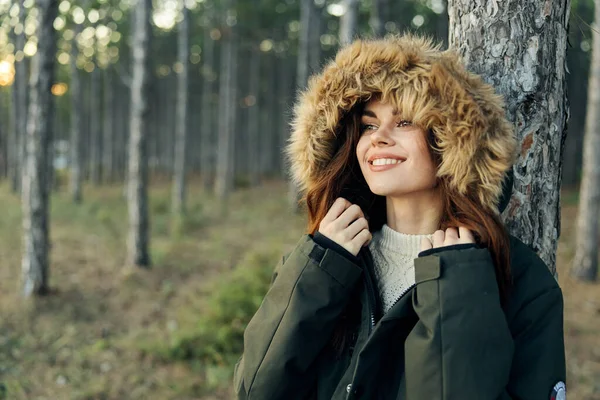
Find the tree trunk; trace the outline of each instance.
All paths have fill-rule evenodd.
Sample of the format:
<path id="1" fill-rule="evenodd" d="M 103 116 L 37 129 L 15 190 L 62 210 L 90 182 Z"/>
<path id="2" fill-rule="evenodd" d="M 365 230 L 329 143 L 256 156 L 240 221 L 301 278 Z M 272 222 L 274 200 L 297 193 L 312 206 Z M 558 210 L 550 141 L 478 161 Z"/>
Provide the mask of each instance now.
<path id="1" fill-rule="evenodd" d="M 9 130 L 8 143 L 7 142 L 8 150 L 9 177 L 11 185 L 11 189 L 13 193 L 17 193 L 19 189 L 20 176 L 20 172 L 18 163 L 19 159 L 18 155 L 19 151 L 18 145 L 19 141 L 18 120 L 19 122 L 18 96 L 17 94 L 20 89 L 17 80 L 14 78 L 11 89 Z M 11 38 L 16 44 L 16 34 L 12 34 Z M 15 53 L 18 51 L 15 47 Z"/>
<path id="2" fill-rule="evenodd" d="M 374 36 L 380 38 L 384 36 L 386 32 L 385 25 L 388 19 L 389 13 L 389 7 L 388 0 L 372 0 L 372 10 L 371 17 L 369 21 L 370 26 L 373 31 Z"/>
<path id="3" fill-rule="evenodd" d="M 254 99 L 254 104 L 250 105 L 247 110 L 248 120 L 248 134 L 249 156 L 248 162 L 249 166 L 249 181 L 251 186 L 257 186 L 260 182 L 260 117 L 261 110 L 260 107 L 260 83 L 261 77 L 260 73 L 261 57 L 261 51 L 257 46 L 252 48 L 252 53 L 250 57 L 249 75 L 249 93 Z"/>
<path id="4" fill-rule="evenodd" d="M 39 14 L 38 41 L 38 49 L 33 62 L 30 83 L 30 102 L 29 106 L 26 142 L 27 148 L 22 180 L 23 239 L 24 249 L 22 263 L 22 293 L 26 297 L 36 294 L 40 295 L 48 293 L 49 267 L 49 224 L 48 215 L 49 203 L 47 177 L 48 158 L 49 148 L 52 142 L 53 112 L 53 103 L 51 91 L 54 74 L 56 46 L 55 32 L 53 25 L 58 9 L 58 0 L 39 0 L 37 4 Z"/>
<path id="5" fill-rule="evenodd" d="M 103 146 L 102 159 L 103 169 L 103 181 L 107 183 L 113 182 L 114 178 L 114 161 L 115 157 L 114 152 L 115 151 L 114 144 L 115 137 L 114 132 L 115 127 L 114 120 L 114 108 L 113 104 L 114 100 L 113 91 L 113 85 L 112 72 L 110 68 L 106 68 L 103 75 L 104 91 L 104 99 Z"/>
<path id="6" fill-rule="evenodd" d="M 13 187 L 17 193 L 21 189 L 21 179 L 23 172 L 25 160 L 25 152 L 27 131 L 28 111 L 28 95 L 29 91 L 28 84 L 28 73 L 27 60 L 24 55 L 23 51 L 26 41 L 24 29 L 26 17 L 26 11 L 23 0 L 19 1 L 19 17 L 20 31 L 15 34 L 15 49 L 21 56 L 21 61 L 17 60 L 15 63 L 14 94 L 13 99 L 16 111 L 16 143 L 17 149 L 15 166 L 18 172 L 14 174 L 13 183 Z"/>
<path id="7" fill-rule="evenodd" d="M 547 1 L 542 5 L 536 0 L 519 1 L 513 0 L 488 2 L 486 7 L 481 7 L 469 0 L 451 0 L 449 4 L 450 45 L 461 53 L 470 70 L 480 74 L 505 97 L 507 116 L 515 125 L 520 150 L 518 158 L 513 168 L 515 179 L 511 202 L 503 214 L 508 230 L 535 250 L 553 273 L 555 273 L 556 248 L 560 230 L 560 182 L 562 144 L 564 139 L 568 112 L 566 99 L 565 60 L 567 37 L 567 26 L 570 1 L 551 2 Z"/>
<path id="8" fill-rule="evenodd" d="M 214 88 L 214 79 L 216 73 L 215 60 L 215 44 L 210 35 L 213 25 L 210 20 L 211 16 L 207 16 L 206 26 L 204 28 L 203 47 L 202 51 L 203 57 L 203 65 L 202 72 L 203 80 L 202 97 L 201 118 L 202 122 L 200 130 L 200 171 L 202 179 L 202 186 L 206 191 L 210 188 L 212 181 L 211 177 L 213 174 L 214 158 L 212 157 L 213 129 L 215 124 L 214 117 L 214 107 L 212 99 Z"/>
<path id="9" fill-rule="evenodd" d="M 309 37 L 309 49 L 308 76 L 309 76 L 315 73 L 320 69 L 321 57 L 321 37 L 324 27 L 324 20 L 322 17 L 322 8 L 316 6 L 312 0 L 312 3 L 310 20 Z"/>
<path id="10" fill-rule="evenodd" d="M 234 27 L 227 25 L 227 15 L 230 9 L 235 8 L 235 0 L 226 0 L 225 3 L 223 20 L 221 66 L 222 75 L 220 81 L 219 126 L 218 130 L 219 134 L 217 160 L 217 167 L 215 185 L 215 193 L 220 200 L 226 200 L 233 187 L 234 176 L 233 175 L 233 162 L 235 151 L 234 135 L 235 117 L 237 106 L 236 92 L 237 58 L 237 46 Z"/>
<path id="11" fill-rule="evenodd" d="M 340 20 L 339 37 L 340 45 L 344 46 L 352 42 L 357 32 L 358 11 L 359 1 L 357 0 L 345 0 L 344 4 L 345 8 L 345 13 L 341 16 Z"/>
<path id="12" fill-rule="evenodd" d="M 96 186 L 100 184 L 101 180 L 101 139 L 102 135 L 101 116 L 101 78 L 100 71 L 94 56 L 94 60 L 95 65 L 94 69 L 91 73 L 91 88 L 89 108 L 89 130 L 90 138 L 89 142 L 90 158 L 90 177 L 92 184 Z"/>
<path id="13" fill-rule="evenodd" d="M 435 28 L 438 40 L 444 42 L 444 48 L 447 48 L 448 42 L 448 33 L 449 28 L 448 13 L 448 7 L 447 0 L 439 0 L 443 7 L 443 12 L 437 16 Z"/>
<path id="14" fill-rule="evenodd" d="M 172 198 L 172 210 L 174 214 L 181 214 L 185 211 L 186 161 L 186 146 L 188 95 L 187 87 L 189 83 L 188 78 L 189 42 L 189 11 L 185 5 L 185 1 L 181 1 L 182 13 L 182 19 L 179 25 L 178 46 L 178 60 L 181 65 L 181 69 L 178 76 L 178 91 L 177 95 L 175 153 L 174 158 L 174 174 Z"/>
<path id="15" fill-rule="evenodd" d="M 595 19 L 594 28 L 589 31 L 593 37 L 592 60 L 589 73 L 588 100 L 585 129 L 583 163 L 583 171 L 578 212 L 576 252 L 571 272 L 577 278 L 588 281 L 595 281 L 597 277 L 598 261 L 598 218 L 600 210 L 600 160 L 598 156 L 600 152 L 600 124 L 598 120 L 600 116 L 600 0 L 595 0 Z"/>
<path id="16" fill-rule="evenodd" d="M 579 185 L 582 163 L 582 148 L 585 129 L 587 98 L 587 93 L 590 63 L 589 55 L 581 49 L 581 43 L 588 35 L 586 27 L 593 24 L 593 3 L 586 1 L 578 1 L 573 11 L 570 23 L 572 35 L 569 40 L 571 47 L 567 54 L 569 70 L 568 79 L 568 93 L 577 95 L 569 97 L 570 109 L 570 114 L 567 137 L 565 141 L 564 160 L 562 179 L 563 188 L 569 187 L 574 188 Z"/>
<path id="17" fill-rule="evenodd" d="M 304 91 L 308 83 L 309 72 L 310 54 L 309 49 L 316 44 L 310 42 L 311 36 L 311 29 L 315 24 L 313 20 L 317 18 L 314 0 L 305 0 L 301 3 L 300 12 L 300 33 L 298 49 L 297 68 L 296 81 L 297 91 Z M 288 183 L 288 199 L 291 209 L 295 212 L 299 212 L 299 207 L 300 193 L 298 187 L 287 173 Z"/>
<path id="18" fill-rule="evenodd" d="M 264 172 L 268 175 L 274 175 L 276 171 L 279 158 L 277 150 L 278 136 L 278 124 L 276 123 L 279 112 L 279 101 L 278 96 L 272 94 L 277 92 L 278 82 L 278 58 L 274 50 L 269 53 L 269 59 L 267 65 L 268 90 L 265 97 L 270 100 L 268 105 L 269 109 L 268 113 L 263 113 L 264 118 L 263 127 L 263 135 L 262 150 L 265 154 L 264 161 Z"/>
<path id="19" fill-rule="evenodd" d="M 139 0 L 134 9 L 134 16 L 135 20 L 133 33 L 132 48 L 133 65 L 131 87 L 130 132 L 128 170 L 128 197 L 129 228 L 128 239 L 128 266 L 150 267 L 149 242 L 148 189 L 148 171 L 147 148 L 148 120 L 149 116 L 148 107 L 148 100 L 150 99 L 151 69 L 150 65 L 151 33 L 150 19 L 152 14 L 152 0 Z"/>
<path id="20" fill-rule="evenodd" d="M 78 203 L 82 202 L 82 183 L 83 179 L 82 162 L 82 125 L 82 103 L 83 101 L 81 87 L 81 75 L 76 64 L 76 60 L 79 52 L 76 39 L 82 30 L 82 25 L 76 25 L 74 38 L 71 44 L 71 60 L 70 58 L 71 85 L 70 89 L 72 102 L 71 107 L 71 118 L 70 157 L 70 194 L 73 202 Z"/>

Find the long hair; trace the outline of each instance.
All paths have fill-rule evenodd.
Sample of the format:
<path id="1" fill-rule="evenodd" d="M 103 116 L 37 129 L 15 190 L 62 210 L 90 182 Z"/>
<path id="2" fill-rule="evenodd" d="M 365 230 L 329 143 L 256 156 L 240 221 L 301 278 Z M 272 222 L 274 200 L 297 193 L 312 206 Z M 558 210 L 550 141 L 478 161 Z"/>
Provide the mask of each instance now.
<path id="1" fill-rule="evenodd" d="M 336 132 L 337 141 L 335 154 L 322 175 L 307 192 L 304 199 L 308 210 L 308 233 L 313 234 L 318 230 L 319 225 L 337 197 L 343 197 L 351 202 L 360 206 L 369 222 L 369 228 L 373 232 L 381 228 L 386 221 L 386 208 L 385 197 L 376 195 L 371 192 L 362 174 L 356 155 L 356 147 L 360 138 L 360 121 L 363 109 L 369 99 L 365 100 L 353 108 L 341 122 L 340 131 Z M 441 177 L 438 181 L 443 206 L 442 215 L 438 229 L 456 228 L 462 226 L 470 230 L 473 234 L 477 244 L 489 250 L 494 264 L 496 279 L 502 304 L 506 301 L 511 282 L 509 253 L 509 237 L 497 211 L 481 204 L 475 194 L 475 190 L 470 190 L 465 196 L 452 188 L 447 177 Z M 429 129 L 426 136 L 427 144 L 435 166 L 439 165 L 441 159 L 433 130 Z"/>

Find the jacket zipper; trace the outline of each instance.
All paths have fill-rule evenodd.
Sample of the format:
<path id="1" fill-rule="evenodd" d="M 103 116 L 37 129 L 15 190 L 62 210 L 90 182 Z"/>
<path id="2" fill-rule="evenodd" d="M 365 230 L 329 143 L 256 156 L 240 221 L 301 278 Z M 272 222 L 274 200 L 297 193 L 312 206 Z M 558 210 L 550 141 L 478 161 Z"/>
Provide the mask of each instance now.
<path id="1" fill-rule="evenodd" d="M 365 277 L 365 281 L 367 293 L 367 298 L 368 306 L 370 313 L 370 317 L 369 336 L 372 331 L 375 325 L 376 321 L 376 296 L 373 284 L 370 267 L 372 264 L 372 260 L 369 251 L 365 251 L 365 254 L 368 260 L 364 260 L 365 266 L 364 265 Z"/>

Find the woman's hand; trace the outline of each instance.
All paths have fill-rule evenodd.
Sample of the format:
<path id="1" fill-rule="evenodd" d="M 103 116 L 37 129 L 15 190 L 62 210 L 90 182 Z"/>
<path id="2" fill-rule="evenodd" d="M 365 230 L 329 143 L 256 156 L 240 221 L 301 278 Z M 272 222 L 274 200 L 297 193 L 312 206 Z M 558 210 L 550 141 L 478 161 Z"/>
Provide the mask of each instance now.
<path id="1" fill-rule="evenodd" d="M 463 227 L 459 227 L 458 230 L 455 228 L 448 228 L 446 231 L 440 230 L 435 231 L 431 241 L 424 237 L 421 242 L 420 251 L 428 250 L 429 249 L 450 246 L 460 244 L 475 243 L 475 240 L 470 230 Z"/>
<path id="2" fill-rule="evenodd" d="M 351 203 L 347 199 L 341 198 L 337 198 L 321 222 L 318 229 L 320 233 L 341 246 L 353 255 L 356 256 L 362 247 L 368 244 L 372 238 L 372 236 L 369 230 L 368 223 L 362 211 L 359 206 Z"/>

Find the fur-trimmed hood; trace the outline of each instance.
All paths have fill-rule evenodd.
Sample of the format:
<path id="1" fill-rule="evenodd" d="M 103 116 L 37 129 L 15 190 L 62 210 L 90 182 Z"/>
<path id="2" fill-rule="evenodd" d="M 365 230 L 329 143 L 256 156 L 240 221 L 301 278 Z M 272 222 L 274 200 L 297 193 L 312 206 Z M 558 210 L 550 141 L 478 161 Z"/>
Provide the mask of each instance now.
<path id="1" fill-rule="evenodd" d="M 458 54 L 451 50 L 442 51 L 428 39 L 411 35 L 406 35 L 377 40 L 358 40 L 339 51 L 335 59 L 325 66 L 322 72 L 310 78 L 308 87 L 301 95 L 295 107 L 291 136 L 286 151 L 290 163 L 292 178 L 303 192 L 310 189 L 320 174 L 326 169 L 336 150 L 337 136 L 345 132 L 340 126 L 343 119 L 353 107 L 368 100 L 374 95 L 380 96 L 383 102 L 393 102 L 402 117 L 427 130 L 432 129 L 441 160 L 437 173 L 438 177 L 447 177 L 451 186 L 463 194 L 471 193 L 484 206 L 496 210 L 500 199 L 504 177 L 514 161 L 516 142 L 512 126 L 505 118 L 503 98 L 477 75 L 467 71 Z"/>

